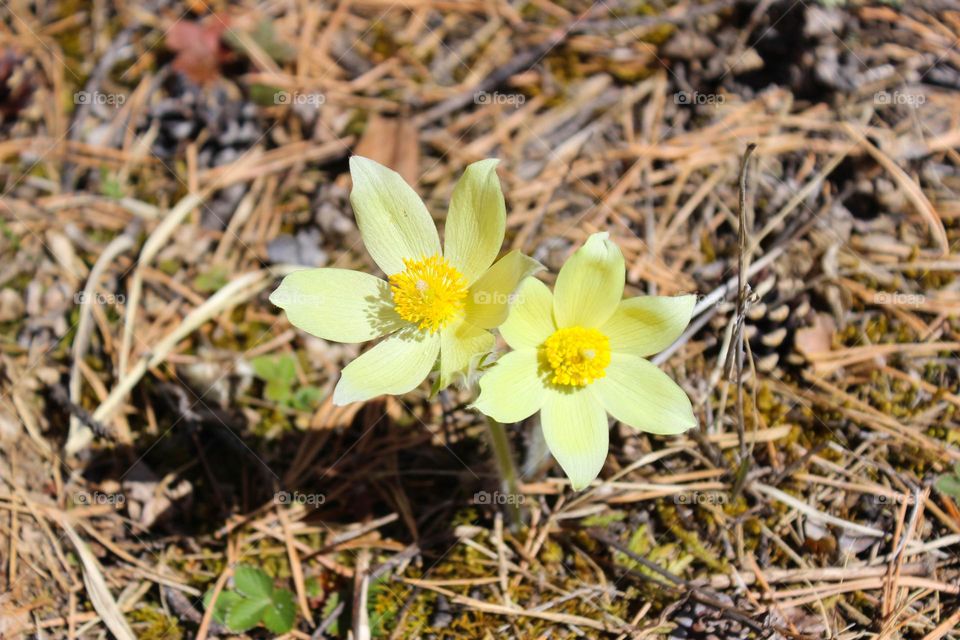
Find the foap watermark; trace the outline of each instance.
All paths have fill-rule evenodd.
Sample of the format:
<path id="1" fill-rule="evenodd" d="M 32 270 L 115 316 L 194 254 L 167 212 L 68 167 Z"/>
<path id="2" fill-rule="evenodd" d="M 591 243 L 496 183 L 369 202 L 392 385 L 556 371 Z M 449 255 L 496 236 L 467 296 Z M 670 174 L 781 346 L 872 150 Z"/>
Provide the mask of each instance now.
<path id="1" fill-rule="evenodd" d="M 895 292 L 876 292 L 873 299 L 875 304 L 919 307 L 926 303 L 926 298 L 923 294 L 918 294 Z"/>
<path id="2" fill-rule="evenodd" d="M 274 104 L 291 106 L 296 105 L 304 105 L 318 107 L 326 103 L 326 98 L 324 94 L 316 92 L 309 93 L 280 91 L 274 94 Z"/>
<path id="3" fill-rule="evenodd" d="M 696 301 L 696 305 L 699 305 L 708 299 L 708 295 L 698 291 L 684 291 L 682 290 L 673 295 L 678 297 L 689 295 L 695 296 Z M 722 308 L 727 302 L 725 296 L 718 296 L 716 300 L 713 301 L 711 306 L 718 308 Z"/>
<path id="4" fill-rule="evenodd" d="M 79 505 L 87 506 L 98 505 L 108 505 L 121 506 L 125 504 L 126 498 L 123 493 L 108 493 L 97 491 L 91 493 L 83 492 L 79 492 L 74 495 L 74 502 Z"/>
<path id="5" fill-rule="evenodd" d="M 75 105 L 100 105 L 116 107 L 121 107 L 126 101 L 125 94 L 97 92 L 79 91 L 74 93 L 73 99 Z"/>
<path id="6" fill-rule="evenodd" d="M 275 291 L 271 296 L 271 301 L 275 304 L 282 307 L 290 305 L 313 305 L 318 306 L 323 304 L 327 301 L 324 295 L 313 293 L 303 293 L 281 288 Z"/>
<path id="7" fill-rule="evenodd" d="M 727 504 L 729 500 L 728 494 L 721 492 L 707 492 L 694 491 L 683 493 L 673 495 L 673 502 L 678 505 L 692 505 L 709 504 L 713 505 L 722 504 Z"/>
<path id="8" fill-rule="evenodd" d="M 515 303 L 522 303 L 522 296 L 517 293 L 511 293 L 509 294 L 497 291 L 479 291 L 474 293 L 474 303 L 479 304 L 499 304 L 497 305 L 507 304 L 511 305 Z"/>
<path id="9" fill-rule="evenodd" d="M 498 491 L 490 492 L 480 491 L 474 494 L 473 503 L 480 505 L 502 505 L 513 504 L 520 505 L 524 504 L 526 497 L 522 494 L 503 493 Z"/>
<path id="10" fill-rule="evenodd" d="M 74 303 L 78 305 L 88 304 L 105 305 L 109 305 L 124 304 L 126 300 L 125 294 L 108 294 L 97 292 L 93 292 L 89 293 L 85 291 L 79 291 L 74 296 Z"/>
<path id="11" fill-rule="evenodd" d="M 674 94 L 674 103 L 680 105 L 719 105 L 725 103 L 725 98 L 724 94 L 707 93 L 696 91 L 680 91 Z"/>
<path id="12" fill-rule="evenodd" d="M 874 98 L 875 105 L 905 105 L 915 107 L 925 104 L 926 100 L 926 95 L 921 93 L 905 92 L 897 90 L 892 92 L 882 91 L 875 93 Z"/>
<path id="13" fill-rule="evenodd" d="M 526 96 L 522 94 L 517 94 L 494 92 L 478 92 L 474 94 L 474 103 L 478 105 L 487 105 L 492 104 L 505 105 L 517 107 L 524 104 L 526 100 Z"/>
<path id="14" fill-rule="evenodd" d="M 304 493 L 297 491 L 292 492 L 280 491 L 274 495 L 274 503 L 281 505 L 290 505 L 294 504 L 317 507 L 324 504 L 326 499 L 324 493 Z"/>
<path id="15" fill-rule="evenodd" d="M 911 505 L 917 504 L 917 496 L 911 492 L 906 494 L 871 494 L 870 499 L 875 505 L 899 506 L 904 504 Z"/>

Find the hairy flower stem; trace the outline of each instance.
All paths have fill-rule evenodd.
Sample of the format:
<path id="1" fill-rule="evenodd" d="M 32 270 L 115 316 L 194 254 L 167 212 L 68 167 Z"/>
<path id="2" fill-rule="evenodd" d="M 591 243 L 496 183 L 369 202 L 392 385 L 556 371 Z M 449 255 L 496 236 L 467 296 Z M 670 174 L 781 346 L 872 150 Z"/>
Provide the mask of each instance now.
<path id="1" fill-rule="evenodd" d="M 506 430 L 504 425 L 487 416 L 490 441 L 496 460 L 501 480 L 501 490 L 505 496 L 503 503 L 506 508 L 511 530 L 517 531 L 523 522 L 523 516 L 520 506 L 522 495 L 520 491 L 517 471 Z"/>

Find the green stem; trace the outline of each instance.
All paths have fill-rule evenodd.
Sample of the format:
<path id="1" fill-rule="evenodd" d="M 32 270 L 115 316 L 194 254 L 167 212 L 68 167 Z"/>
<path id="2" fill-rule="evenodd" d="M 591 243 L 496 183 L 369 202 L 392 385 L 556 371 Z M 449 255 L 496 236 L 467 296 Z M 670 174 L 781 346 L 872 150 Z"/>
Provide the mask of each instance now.
<path id="1" fill-rule="evenodd" d="M 501 483 L 501 491 L 507 496 L 505 501 L 511 528 L 515 530 L 521 526 L 523 518 L 520 504 L 521 496 L 517 471 L 506 430 L 504 425 L 491 418 L 487 417 L 490 440 L 500 475 Z"/>

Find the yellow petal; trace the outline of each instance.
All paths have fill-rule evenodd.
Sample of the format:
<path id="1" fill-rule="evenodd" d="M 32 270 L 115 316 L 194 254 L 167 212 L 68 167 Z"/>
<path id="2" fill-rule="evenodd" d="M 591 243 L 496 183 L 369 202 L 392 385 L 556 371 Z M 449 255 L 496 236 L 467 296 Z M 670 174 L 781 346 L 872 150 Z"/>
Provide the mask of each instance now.
<path id="1" fill-rule="evenodd" d="M 593 394 L 613 417 L 622 423 L 643 431 L 656 434 L 678 434 L 696 426 L 697 422 L 688 396 L 669 376 L 647 360 L 634 355 L 614 353 L 606 370 L 606 376 L 594 382 L 589 388 Z"/>
<path id="2" fill-rule="evenodd" d="M 390 287 L 387 282 L 369 274 L 344 269 L 320 268 L 296 271 L 287 275 L 270 297 L 271 302 L 285 311 L 290 322 L 298 328 L 320 338 L 345 343 L 365 342 L 399 328 L 401 321 L 393 309 Z"/>
<path id="3" fill-rule="evenodd" d="M 613 315 L 600 329 L 609 338 L 611 351 L 628 353 L 639 356 L 646 356 L 660 352 L 672 344 L 682 333 L 689 323 L 697 299 L 694 295 L 672 297 L 666 296 L 641 296 L 621 301 Z"/>
<path id="4" fill-rule="evenodd" d="M 389 276 L 404 270 L 403 258 L 418 259 L 440 254 L 440 244 L 435 225 L 421 199 L 399 174 L 371 160 L 354 155 L 350 159 L 350 168 L 353 184 L 350 199 L 366 249 L 380 268 Z"/>
<path id="5" fill-rule="evenodd" d="M 553 319 L 553 296 L 546 284 L 534 278 L 527 278 L 520 286 L 517 291 L 507 319 L 500 327 L 500 333 L 513 349 L 537 348 L 557 329 Z"/>
<path id="6" fill-rule="evenodd" d="M 537 353 L 535 349 L 522 349 L 504 354 L 480 379 L 480 395 L 475 405 L 481 412 L 499 422 L 510 423 L 522 421 L 532 415 L 541 408 L 545 394 L 543 379 L 539 372 Z"/>
<path id="7" fill-rule="evenodd" d="M 594 233 L 565 263 L 558 274 L 554 297 L 554 309 L 557 326 L 561 328 L 576 326 L 598 328 L 613 314 L 623 295 L 625 280 L 625 265 L 623 256 L 618 246 L 609 239 L 609 233 Z"/>
<path id="8" fill-rule="evenodd" d="M 599 402 L 584 389 L 570 392 L 548 389 L 541 413 L 541 423 L 546 443 L 570 480 L 574 490 L 581 490 L 597 477 L 603 466 L 608 450 L 608 423 L 606 414 Z"/>
<path id="9" fill-rule="evenodd" d="M 472 325 L 461 318 L 453 321 L 441 331 L 440 364 L 440 388 L 445 388 L 451 384 L 455 375 L 467 371 L 470 367 L 473 360 L 492 350 L 495 341 L 493 336 L 489 331 Z"/>
<path id="10" fill-rule="evenodd" d="M 436 361 L 440 345 L 440 335 L 406 329 L 391 335 L 346 366 L 334 391 L 333 402 L 339 406 L 369 399 L 384 394 L 399 395 L 413 390 L 426 378 Z"/>
<path id="11" fill-rule="evenodd" d="M 445 228 L 445 241 L 444 255 L 460 272 L 469 284 L 474 283 L 493 262 L 500 250 L 504 238 L 505 218 L 505 203 L 496 171 L 498 160 L 491 159 L 477 162 L 469 165 L 455 187 L 452 195 Z"/>
<path id="12" fill-rule="evenodd" d="M 490 329 L 497 327 L 505 321 L 512 302 L 516 301 L 516 293 L 519 286 L 529 276 L 543 268 L 540 263 L 517 251 L 512 251 L 504 256 L 486 271 L 469 289 L 466 305 L 466 316 L 469 322 L 479 327 Z"/>

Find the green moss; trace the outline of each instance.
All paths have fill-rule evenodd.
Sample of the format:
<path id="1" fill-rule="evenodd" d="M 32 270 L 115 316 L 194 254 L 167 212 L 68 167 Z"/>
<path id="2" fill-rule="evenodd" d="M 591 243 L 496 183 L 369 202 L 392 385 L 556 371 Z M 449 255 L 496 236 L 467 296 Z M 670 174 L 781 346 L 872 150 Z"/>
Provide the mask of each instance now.
<path id="1" fill-rule="evenodd" d="M 675 537 L 679 539 L 686 551 L 714 571 L 726 571 L 726 562 L 703 542 L 696 531 L 691 531 L 685 528 L 677 516 L 675 506 L 662 503 L 658 503 L 657 511 L 661 519 Z"/>
<path id="2" fill-rule="evenodd" d="M 141 606 L 129 613 L 128 618 L 136 629 L 137 637 L 143 640 L 182 640 L 183 632 L 180 628 L 176 619 L 167 615 L 159 609 L 148 606 Z"/>

